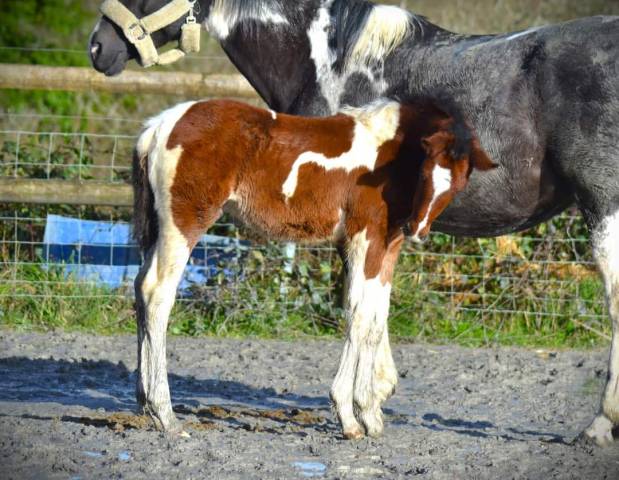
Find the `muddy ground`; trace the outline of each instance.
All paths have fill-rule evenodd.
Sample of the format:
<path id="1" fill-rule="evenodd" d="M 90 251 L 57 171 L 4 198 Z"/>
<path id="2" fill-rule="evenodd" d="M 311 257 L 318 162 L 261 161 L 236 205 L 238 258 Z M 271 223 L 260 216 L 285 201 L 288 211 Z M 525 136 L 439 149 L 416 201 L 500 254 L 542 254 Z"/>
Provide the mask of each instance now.
<path id="1" fill-rule="evenodd" d="M 476 478 L 585 479 L 619 479 L 619 443 L 604 450 L 573 440 L 596 411 L 605 374 L 607 351 L 540 352 L 512 349 L 464 349 L 452 346 L 396 345 L 393 352 L 401 375 L 397 394 L 386 404 L 386 431 L 382 440 L 345 441 L 332 418 L 327 393 L 339 359 L 339 342 L 305 341 L 290 343 L 269 341 L 172 338 L 169 342 L 169 370 L 174 406 L 192 438 L 173 438 L 152 430 L 146 418 L 134 416 L 135 342 L 133 337 L 95 337 L 71 334 L 21 334 L 0 330 L 0 479 L 182 478 L 248 479 L 253 478 L 391 478 L 452 479 Z"/>

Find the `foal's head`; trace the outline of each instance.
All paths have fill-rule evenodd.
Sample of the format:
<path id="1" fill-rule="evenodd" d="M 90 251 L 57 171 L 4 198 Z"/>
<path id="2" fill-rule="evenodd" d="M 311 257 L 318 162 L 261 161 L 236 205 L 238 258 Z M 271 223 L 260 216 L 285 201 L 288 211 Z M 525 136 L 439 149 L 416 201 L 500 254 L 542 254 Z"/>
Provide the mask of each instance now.
<path id="1" fill-rule="evenodd" d="M 457 193 L 464 189 L 473 170 L 487 171 L 495 168 L 496 164 L 492 162 L 481 147 L 478 140 L 467 125 L 463 121 L 457 120 L 452 117 L 447 117 L 440 122 L 437 131 L 421 139 L 421 143 L 426 156 L 422 164 L 413 204 L 413 215 L 403 229 L 406 235 L 419 242 L 428 235 L 432 223 L 445 209 Z"/>

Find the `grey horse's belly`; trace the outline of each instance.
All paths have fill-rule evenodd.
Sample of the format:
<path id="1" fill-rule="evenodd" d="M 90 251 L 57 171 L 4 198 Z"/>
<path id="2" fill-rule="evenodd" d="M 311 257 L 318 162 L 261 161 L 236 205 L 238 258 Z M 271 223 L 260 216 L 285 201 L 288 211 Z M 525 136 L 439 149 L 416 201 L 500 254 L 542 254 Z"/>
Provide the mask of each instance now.
<path id="1" fill-rule="evenodd" d="M 482 237 L 497 236 L 524 230 L 549 219 L 569 207 L 574 201 L 573 193 L 561 180 L 554 171 L 547 159 L 542 158 L 537 165 L 530 167 L 524 162 L 511 161 L 491 172 L 474 173 L 467 189 L 459 194 L 433 225 L 433 230 L 454 235 Z"/>

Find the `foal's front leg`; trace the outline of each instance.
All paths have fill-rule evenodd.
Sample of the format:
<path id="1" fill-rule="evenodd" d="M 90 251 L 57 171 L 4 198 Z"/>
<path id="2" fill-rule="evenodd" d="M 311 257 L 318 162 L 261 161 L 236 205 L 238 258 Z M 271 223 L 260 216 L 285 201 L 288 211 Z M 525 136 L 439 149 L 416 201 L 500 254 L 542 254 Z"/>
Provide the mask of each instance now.
<path id="1" fill-rule="evenodd" d="M 170 313 L 174 303 L 177 288 L 190 253 L 190 249 L 185 239 L 179 235 L 170 235 L 160 232 L 157 244 L 152 248 L 142 269 L 136 280 L 136 311 L 138 318 L 138 376 L 136 390 L 138 403 L 145 413 L 149 414 L 159 429 L 173 431 L 179 428 L 178 423 L 172 409 L 167 376 L 166 357 L 166 332 Z"/>
<path id="2" fill-rule="evenodd" d="M 375 243 L 371 249 L 365 230 L 353 237 L 348 246 L 350 273 L 348 280 L 347 311 L 348 329 L 340 366 L 331 390 L 331 397 L 346 437 L 352 439 L 360 438 L 366 433 L 371 436 L 379 436 L 383 429 L 381 404 L 387 399 L 394 389 L 397 378 L 388 342 L 387 323 L 393 266 L 389 262 L 395 262 L 401 241 L 396 244 L 386 252 Z M 366 279 L 366 265 L 381 266 L 374 277 Z"/>

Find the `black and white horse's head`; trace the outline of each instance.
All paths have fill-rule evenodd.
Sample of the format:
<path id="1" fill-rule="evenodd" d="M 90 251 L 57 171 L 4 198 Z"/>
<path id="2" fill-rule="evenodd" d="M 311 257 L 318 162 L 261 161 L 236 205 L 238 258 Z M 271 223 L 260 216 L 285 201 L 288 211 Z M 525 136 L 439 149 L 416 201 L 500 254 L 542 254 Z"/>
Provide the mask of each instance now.
<path id="1" fill-rule="evenodd" d="M 294 2 L 279 0 L 197 0 L 194 7 L 196 20 L 204 24 L 211 34 L 222 42 L 237 34 L 237 27 L 243 27 L 244 33 L 255 31 L 259 25 L 269 26 L 273 30 L 294 24 L 296 30 L 305 30 L 304 26 L 299 24 L 300 19 L 311 17 L 311 6 L 317 7 L 323 0 L 301 0 Z M 91 61 L 95 69 L 107 75 L 115 75 L 123 71 L 128 61 L 133 59 L 140 61 L 139 53 L 120 26 L 104 15 L 99 20 L 91 35 L 88 48 Z M 159 11 L 172 0 L 119 0 L 138 20 Z M 157 48 L 179 40 L 186 15 L 161 29 L 150 33 Z"/>
<path id="2" fill-rule="evenodd" d="M 366 0 L 197 0 L 195 17 L 221 45 L 234 64 L 249 81 L 270 107 L 277 111 L 310 115 L 323 115 L 336 112 L 342 104 L 360 106 L 384 94 L 390 86 L 383 71 L 386 58 L 391 55 L 413 35 L 424 30 L 421 19 L 398 7 L 377 4 Z M 109 75 L 119 74 L 130 59 L 140 60 L 140 56 L 121 28 L 104 16 L 99 22 L 92 35 L 89 48 L 93 65 L 97 70 Z M 139 20 L 176 0 L 113 0 L 122 2 Z M 183 19 L 151 34 L 154 45 L 158 48 L 167 43 L 180 40 Z"/>
<path id="3" fill-rule="evenodd" d="M 128 61 L 134 59 L 140 61 L 139 52 L 126 36 L 121 27 L 105 16 L 101 16 L 90 37 L 88 51 L 93 67 L 98 71 L 110 76 L 118 74 L 124 70 Z M 122 5 L 137 18 L 141 19 L 158 11 L 168 4 L 171 0 L 118 0 Z M 163 28 L 154 32 L 149 32 L 154 43 L 157 48 L 161 47 L 173 41 L 178 41 L 181 35 L 181 29 L 188 15 L 184 15 Z M 195 6 L 196 19 L 201 22 L 210 9 L 212 3 L 217 0 L 199 0 Z"/>

